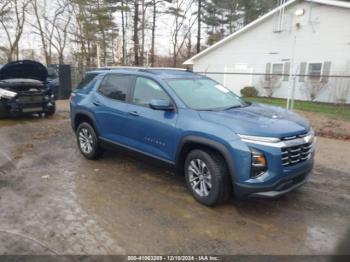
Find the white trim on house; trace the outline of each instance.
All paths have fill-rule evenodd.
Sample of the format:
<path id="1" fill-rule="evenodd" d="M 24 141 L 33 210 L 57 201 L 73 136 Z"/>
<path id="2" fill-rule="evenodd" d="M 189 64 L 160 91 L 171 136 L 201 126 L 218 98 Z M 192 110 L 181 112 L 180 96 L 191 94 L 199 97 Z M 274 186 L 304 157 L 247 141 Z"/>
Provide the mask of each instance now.
<path id="1" fill-rule="evenodd" d="M 320 4 L 323 5 L 328 5 L 343 8 L 350 8 L 350 2 L 339 1 L 335 0 L 291 0 L 286 3 L 276 8 L 264 15 L 232 34 L 228 36 L 211 46 L 199 53 L 194 56 L 183 63 L 185 65 L 193 65 L 195 60 L 213 50 L 224 44 L 234 38 L 247 31 L 255 26 L 259 24 L 282 9 L 290 6 L 296 3 L 303 1 Z"/>

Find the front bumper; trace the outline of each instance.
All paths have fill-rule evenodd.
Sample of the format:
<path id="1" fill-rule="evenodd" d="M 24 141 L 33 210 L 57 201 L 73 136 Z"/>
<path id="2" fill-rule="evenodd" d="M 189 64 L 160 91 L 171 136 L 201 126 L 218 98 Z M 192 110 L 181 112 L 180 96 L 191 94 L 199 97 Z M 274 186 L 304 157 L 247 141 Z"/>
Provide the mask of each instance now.
<path id="1" fill-rule="evenodd" d="M 3 115 L 13 116 L 29 114 L 42 113 L 50 112 L 55 106 L 55 102 L 51 100 L 47 101 L 23 103 L 19 103 L 14 101 L 10 101 L 6 100 L 8 101 L 0 101 L 1 104 L 0 109 L 3 112 L 0 112 Z"/>
<path id="2" fill-rule="evenodd" d="M 240 153 L 242 165 L 236 162 L 235 166 L 240 167 L 235 169 L 235 173 L 233 181 L 234 195 L 238 198 L 259 197 L 272 198 L 283 195 L 301 186 L 307 182 L 308 176 L 312 170 L 314 163 L 314 158 L 317 141 L 316 137 L 311 139 L 307 136 L 277 143 L 251 143 L 245 142 L 246 148 L 242 147 Z M 250 163 L 250 147 L 263 152 L 267 160 L 268 170 L 260 176 L 255 178 L 250 177 Z"/>
<path id="3" fill-rule="evenodd" d="M 298 188 L 305 184 L 308 180 L 310 172 L 311 172 L 313 167 L 313 163 L 311 163 L 307 170 L 302 171 L 294 174 L 287 177 L 284 177 L 278 180 L 271 185 L 266 186 L 252 185 L 246 185 L 238 183 L 234 184 L 234 189 L 236 197 L 240 199 L 248 198 L 252 197 L 271 198 L 275 198 L 283 195 L 289 193 L 289 192 Z"/>

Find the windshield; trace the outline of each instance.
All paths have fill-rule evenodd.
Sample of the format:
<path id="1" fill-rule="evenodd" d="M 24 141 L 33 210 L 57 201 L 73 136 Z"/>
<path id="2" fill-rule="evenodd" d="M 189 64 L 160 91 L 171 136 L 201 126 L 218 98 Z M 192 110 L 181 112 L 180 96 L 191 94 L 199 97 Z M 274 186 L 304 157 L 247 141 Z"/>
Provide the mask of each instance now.
<path id="1" fill-rule="evenodd" d="M 189 107 L 196 110 L 227 110 L 233 108 L 246 106 L 248 104 L 242 100 L 242 99 L 232 92 L 223 86 L 216 82 L 210 79 L 201 78 L 203 79 L 172 79 L 167 81 L 169 86 L 173 89 L 182 101 Z"/>

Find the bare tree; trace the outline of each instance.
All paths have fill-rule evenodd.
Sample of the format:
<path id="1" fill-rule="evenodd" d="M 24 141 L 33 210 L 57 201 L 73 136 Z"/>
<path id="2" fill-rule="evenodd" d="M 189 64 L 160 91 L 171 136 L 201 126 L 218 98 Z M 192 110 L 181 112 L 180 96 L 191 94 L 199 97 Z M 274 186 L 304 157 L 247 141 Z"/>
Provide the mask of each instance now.
<path id="1" fill-rule="evenodd" d="M 198 16 L 197 21 L 198 25 L 197 26 L 197 44 L 196 49 L 197 53 L 199 53 L 201 49 L 201 20 L 202 20 L 201 16 L 202 4 L 202 0 L 198 0 L 198 4 L 197 15 Z"/>
<path id="2" fill-rule="evenodd" d="M 321 79 L 313 77 L 309 77 L 302 88 L 302 89 L 307 97 L 308 100 L 313 101 L 318 97 L 322 90 L 323 90 L 327 87 L 328 83 L 323 79 L 321 77 Z"/>
<path id="3" fill-rule="evenodd" d="M 331 89 L 333 98 L 336 103 L 345 104 L 347 101 L 350 94 L 350 77 L 349 79 L 350 71 L 350 61 L 348 61 L 346 66 L 344 70 L 341 70 L 337 73 L 334 74 L 338 76 L 333 78 L 330 84 L 332 87 Z"/>
<path id="4" fill-rule="evenodd" d="M 53 14 L 47 15 L 48 11 L 46 8 L 45 2 L 36 0 L 32 0 L 31 3 L 34 13 L 37 22 L 31 25 L 37 30 L 36 33 L 40 36 L 41 42 L 43 49 L 46 64 L 48 65 L 52 63 L 52 54 L 53 40 L 57 37 L 56 33 L 59 32 L 57 24 L 60 18 L 64 13 L 69 4 L 68 1 L 62 0 L 56 0 L 55 5 L 51 5 L 54 10 Z"/>
<path id="5" fill-rule="evenodd" d="M 176 67 L 177 63 L 178 57 L 183 47 L 187 40 L 194 25 L 197 20 L 197 16 L 193 21 L 186 30 L 183 30 L 187 19 L 187 16 L 191 10 L 191 7 L 193 3 L 193 0 L 189 1 L 181 0 L 175 0 L 173 5 L 168 9 L 167 13 L 174 16 L 174 25 L 172 35 L 173 66 Z M 183 38 L 180 42 L 179 39 L 181 38 L 180 33 L 185 31 Z M 191 15 L 189 19 L 193 19 Z"/>
<path id="6" fill-rule="evenodd" d="M 134 34 L 133 38 L 134 44 L 134 64 L 136 65 L 140 65 L 139 56 L 139 34 L 138 36 L 139 30 L 138 26 L 139 22 L 139 0 L 134 0 Z"/>
<path id="7" fill-rule="evenodd" d="M 159 4 L 161 4 L 165 2 L 170 3 L 173 1 L 171 0 L 152 0 L 152 22 L 152 27 L 151 32 L 152 30 L 151 37 L 151 65 L 154 66 L 155 66 L 155 36 L 156 30 L 157 14 L 159 13 L 158 8 Z"/>
<path id="8" fill-rule="evenodd" d="M 272 97 L 275 92 L 280 88 L 281 84 L 281 77 L 273 75 L 268 75 L 264 77 L 260 82 L 261 87 L 263 88 L 267 97 Z"/>
<path id="9" fill-rule="evenodd" d="M 126 65 L 127 63 L 127 43 L 126 38 L 127 20 L 127 14 L 130 10 L 130 8 L 128 4 L 128 0 L 120 0 L 120 6 L 118 7 L 118 11 L 119 9 L 121 13 L 121 19 L 122 25 L 121 23 L 122 31 L 122 50 L 123 64 Z"/>
<path id="10" fill-rule="evenodd" d="M 3 49 L 6 53 L 8 61 L 12 61 L 14 58 L 19 59 L 19 42 L 22 36 L 27 13 L 30 0 L 2 0 L 0 10 L 1 14 L 0 19 L 0 24 L 2 27 L 4 29 L 8 45 L 8 47 L 4 47 Z"/>
<path id="11" fill-rule="evenodd" d="M 68 29 L 71 24 L 72 18 L 71 14 L 72 12 L 72 8 L 68 1 L 64 0 L 66 4 L 64 5 L 65 9 L 65 16 L 60 18 L 56 21 L 55 32 L 56 32 L 53 39 L 51 40 L 51 44 L 55 49 L 58 54 L 59 65 L 60 64 L 64 64 L 64 53 L 67 45 L 68 37 Z"/>

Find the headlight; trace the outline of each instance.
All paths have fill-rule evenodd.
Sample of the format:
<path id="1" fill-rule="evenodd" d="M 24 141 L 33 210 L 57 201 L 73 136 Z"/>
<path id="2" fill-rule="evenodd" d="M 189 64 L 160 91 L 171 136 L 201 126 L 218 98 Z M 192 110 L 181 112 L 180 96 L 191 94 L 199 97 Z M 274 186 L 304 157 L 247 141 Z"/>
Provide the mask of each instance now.
<path id="1" fill-rule="evenodd" d="M 0 98 L 5 98 L 9 99 L 14 98 L 17 94 L 18 93 L 14 92 L 4 89 L 0 88 Z"/>
<path id="2" fill-rule="evenodd" d="M 261 152 L 253 148 L 251 148 L 251 159 L 252 157 L 251 166 L 251 177 L 254 178 L 255 178 L 263 174 L 267 171 L 267 162 L 264 154 Z"/>
<path id="3" fill-rule="evenodd" d="M 247 142 L 258 142 L 273 143 L 277 143 L 281 141 L 279 138 L 269 137 L 252 136 L 242 135 L 238 134 L 242 141 Z"/>

